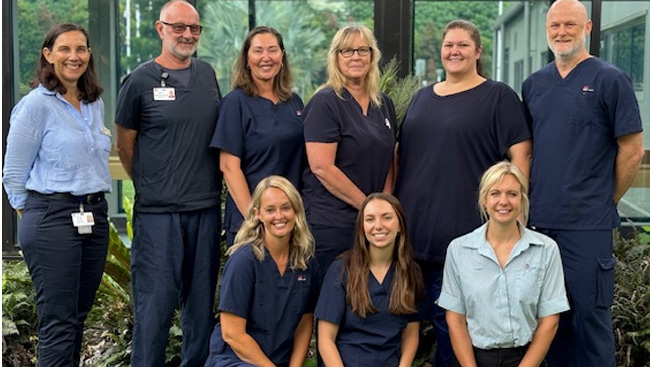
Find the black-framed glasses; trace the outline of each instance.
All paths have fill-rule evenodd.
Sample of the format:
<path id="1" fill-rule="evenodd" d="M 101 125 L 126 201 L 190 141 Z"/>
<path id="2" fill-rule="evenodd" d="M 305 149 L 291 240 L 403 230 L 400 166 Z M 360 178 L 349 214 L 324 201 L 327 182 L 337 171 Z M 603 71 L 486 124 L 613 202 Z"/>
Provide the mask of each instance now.
<path id="1" fill-rule="evenodd" d="M 185 29 L 189 27 L 190 31 L 193 35 L 200 35 L 202 31 L 203 27 L 203 26 L 196 24 L 173 23 L 163 22 L 165 21 L 160 20 L 161 23 L 165 25 L 170 26 L 173 32 L 179 34 L 185 33 Z"/>
<path id="2" fill-rule="evenodd" d="M 347 58 L 351 58 L 354 54 L 355 52 L 360 56 L 365 56 L 369 55 L 372 51 L 372 47 L 367 47 L 363 46 L 365 47 L 360 47 L 355 49 L 349 48 L 342 49 L 338 51 L 343 57 Z"/>

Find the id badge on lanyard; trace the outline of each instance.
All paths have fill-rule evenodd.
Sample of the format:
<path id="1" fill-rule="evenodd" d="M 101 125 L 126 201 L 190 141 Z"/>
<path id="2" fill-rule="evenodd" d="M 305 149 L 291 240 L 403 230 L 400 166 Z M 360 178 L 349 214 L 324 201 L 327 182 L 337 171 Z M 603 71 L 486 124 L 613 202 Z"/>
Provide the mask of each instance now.
<path id="1" fill-rule="evenodd" d="M 166 81 L 169 76 L 168 72 L 163 72 L 161 78 L 161 87 L 153 87 L 153 96 L 155 101 L 176 101 L 175 88 L 166 86 Z"/>
<path id="2" fill-rule="evenodd" d="M 80 203 L 79 208 L 79 212 L 74 212 L 71 214 L 73 223 L 73 226 L 77 228 L 79 234 L 92 234 L 92 227 L 95 225 L 93 213 L 91 212 L 85 212 L 84 209 L 83 203 Z"/>

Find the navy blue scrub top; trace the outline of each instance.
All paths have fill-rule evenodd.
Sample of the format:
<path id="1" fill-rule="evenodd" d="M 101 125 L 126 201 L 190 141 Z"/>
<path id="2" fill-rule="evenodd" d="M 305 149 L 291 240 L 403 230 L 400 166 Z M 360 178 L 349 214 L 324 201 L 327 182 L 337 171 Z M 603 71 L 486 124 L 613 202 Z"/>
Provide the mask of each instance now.
<path id="1" fill-rule="evenodd" d="M 335 165 L 366 195 L 383 190 L 387 174 L 392 163 L 396 139 L 395 130 L 397 119 L 393 103 L 387 96 L 382 94 L 382 107 L 378 108 L 371 104 L 364 117 L 361 107 L 345 88 L 342 93 L 343 98 L 339 98 L 332 88 L 325 88 L 314 95 L 306 107 L 304 113 L 304 133 L 306 142 L 337 143 Z M 304 176 L 304 188 L 303 193 L 309 224 L 341 228 L 347 228 L 354 224 L 358 210 L 330 193 L 307 166 Z"/>
<path id="2" fill-rule="evenodd" d="M 228 260 L 224 268 L 220 296 L 219 310 L 234 314 L 247 320 L 246 331 L 258 344 L 267 357 L 279 367 L 288 365 L 293 347 L 293 336 L 296 328 L 303 315 L 313 312 L 318 295 L 317 266 L 313 257 L 309 262 L 307 270 L 292 270 L 289 266 L 281 277 L 275 262 L 265 249 L 265 259 L 260 262 L 255 256 L 250 245 L 239 249 Z M 206 366 L 216 367 L 235 366 L 243 363 L 223 339 L 221 325 L 217 324 L 210 339 L 210 353 Z"/>
<path id="3" fill-rule="evenodd" d="M 161 75 L 167 70 L 152 60 L 142 64 L 125 78 L 117 99 L 115 123 L 138 132 L 134 149 L 132 173 L 133 183 L 136 189 L 135 208 L 138 212 L 161 213 L 193 211 L 220 205 L 222 180 L 217 154 L 208 146 L 218 120 L 219 106 L 221 94 L 213 67 L 203 61 L 192 58 L 189 85 L 176 80 L 173 72 L 166 80 L 166 86 L 175 90 L 175 100 L 155 100 L 153 89 L 161 86 Z"/>
<path id="4" fill-rule="evenodd" d="M 338 325 L 339 329 L 336 339 L 336 344 L 345 367 L 366 367 L 395 366 L 399 364 L 402 336 L 403 331 L 409 322 L 414 322 L 420 319 L 419 313 L 411 315 L 394 315 L 388 311 L 390 292 L 394 275 L 394 264 L 389 270 L 381 284 L 377 280 L 369 271 L 369 290 L 372 302 L 378 311 L 363 318 L 352 311 L 350 306 L 346 302 L 346 286 L 342 275 L 345 270 L 345 259 L 336 259 L 328 269 L 322 287 L 315 313 L 315 317 Z"/>
<path id="5" fill-rule="evenodd" d="M 266 98 L 248 95 L 241 89 L 234 89 L 221 101 L 218 123 L 209 147 L 221 149 L 240 158 L 242 170 L 251 194 L 259 182 L 270 175 L 279 175 L 288 178 L 297 189 L 301 190 L 301 176 L 306 164 L 303 128 L 301 113 L 304 106 L 299 96 L 295 93 L 288 101 L 275 104 Z M 225 230 L 236 233 L 243 221 L 243 217 L 228 192 L 226 200 L 224 223 Z"/>
<path id="6" fill-rule="evenodd" d="M 593 56 L 581 62 L 564 78 L 560 76 L 553 62 L 529 77 L 523 84 L 522 95 L 529 113 L 529 121 L 532 125 L 533 143 L 530 200 L 531 211 L 529 224 L 541 228 L 584 230 L 607 230 L 619 225 L 620 221 L 613 198 L 615 187 L 615 162 L 618 149 L 616 138 L 625 135 L 642 131 L 641 119 L 637 101 L 630 81 L 619 69 Z"/>

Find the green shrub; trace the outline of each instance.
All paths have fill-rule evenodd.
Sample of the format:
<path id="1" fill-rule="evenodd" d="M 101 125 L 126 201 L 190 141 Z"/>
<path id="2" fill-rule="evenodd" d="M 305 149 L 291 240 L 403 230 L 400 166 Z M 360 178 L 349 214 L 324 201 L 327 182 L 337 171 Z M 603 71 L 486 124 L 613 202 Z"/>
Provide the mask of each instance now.
<path id="1" fill-rule="evenodd" d="M 614 253 L 617 258 L 615 291 L 612 312 L 616 346 L 617 367 L 650 367 L 650 235 L 646 233 L 637 233 L 629 239 L 624 238 L 616 231 L 614 239 Z"/>
<path id="2" fill-rule="evenodd" d="M 2 358 L 3 366 L 18 366 L 25 367 L 34 366 L 36 362 L 35 352 L 37 343 L 37 322 L 35 298 L 35 291 L 28 271 L 24 261 L 3 261 L 2 272 Z"/>

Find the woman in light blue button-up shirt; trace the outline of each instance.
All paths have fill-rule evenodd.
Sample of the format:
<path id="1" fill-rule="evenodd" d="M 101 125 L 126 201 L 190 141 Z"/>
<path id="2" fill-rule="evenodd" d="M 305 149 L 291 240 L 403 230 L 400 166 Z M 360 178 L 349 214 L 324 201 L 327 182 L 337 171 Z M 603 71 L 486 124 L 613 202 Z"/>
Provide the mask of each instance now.
<path id="1" fill-rule="evenodd" d="M 67 23 L 54 26 L 48 33 L 43 43 L 33 90 L 19 101 L 12 111 L 3 176 L 3 183 L 11 205 L 22 219 L 19 226 L 19 242 L 35 287 L 39 330 L 38 354 L 40 367 L 53 366 L 77 366 L 79 362 L 83 324 L 92 305 L 103 272 L 108 244 L 107 204 L 103 195 L 112 188 L 107 159 L 111 149 L 111 133 L 104 125 L 104 107 L 100 96 L 102 89 L 97 83 L 87 32 L 78 25 Z"/>
<path id="2" fill-rule="evenodd" d="M 527 182 L 520 170 L 511 163 L 504 161 L 493 166 L 484 173 L 480 183 L 478 204 L 487 223 L 468 234 L 455 239 L 450 243 L 445 261 L 442 291 L 437 304 L 447 310 L 446 315 L 450 337 L 458 365 L 465 367 L 500 366 L 539 366 L 543 360 L 557 329 L 560 313 L 569 309 L 564 286 L 564 279 L 559 251 L 556 243 L 549 237 L 527 229 L 519 223 L 518 218 L 526 218 L 528 214 Z"/>

